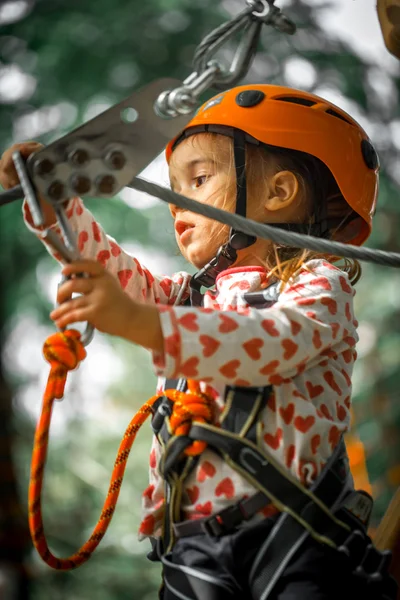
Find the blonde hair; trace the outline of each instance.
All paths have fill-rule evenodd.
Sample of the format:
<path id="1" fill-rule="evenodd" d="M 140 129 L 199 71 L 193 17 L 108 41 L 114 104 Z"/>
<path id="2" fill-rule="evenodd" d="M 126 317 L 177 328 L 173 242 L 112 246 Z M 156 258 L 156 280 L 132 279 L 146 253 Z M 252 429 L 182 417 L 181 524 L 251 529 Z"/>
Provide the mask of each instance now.
<path id="1" fill-rule="evenodd" d="M 347 203 L 328 167 L 317 158 L 299 151 L 263 145 L 246 144 L 246 164 L 247 198 L 248 207 L 265 193 L 265 187 L 271 175 L 287 169 L 296 175 L 302 197 L 306 199 L 308 207 L 308 225 L 312 224 L 315 217 L 313 210 L 317 203 L 326 202 L 330 226 L 328 238 L 345 241 L 345 226 L 359 217 Z M 313 251 L 280 245 L 272 242 L 267 256 L 255 258 L 262 262 L 273 278 L 285 284 L 311 259 L 323 259 L 337 266 L 348 274 L 350 282 L 354 285 L 361 276 L 361 265 L 355 259 L 346 259 Z M 229 183 L 226 189 L 217 191 L 218 195 L 223 192 L 218 207 L 231 212 L 235 211 L 236 191 L 236 174 L 232 142 L 227 144 L 227 137 L 217 133 L 197 133 L 186 140 L 203 145 L 202 149 L 211 159 L 216 166 L 221 165 L 227 170 Z M 220 224 L 220 228 L 213 232 L 213 241 L 217 237 L 221 244 L 226 242 L 229 229 L 227 225 Z M 212 242 L 207 239 L 205 243 Z"/>

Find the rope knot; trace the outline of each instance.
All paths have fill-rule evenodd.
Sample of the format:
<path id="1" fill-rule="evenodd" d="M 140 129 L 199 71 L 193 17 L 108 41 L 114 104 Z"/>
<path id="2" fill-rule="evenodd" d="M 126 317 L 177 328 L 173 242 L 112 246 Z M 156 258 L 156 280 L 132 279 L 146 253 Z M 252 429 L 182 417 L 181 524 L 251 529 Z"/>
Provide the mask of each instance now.
<path id="1" fill-rule="evenodd" d="M 48 337 L 43 346 L 43 353 L 46 360 L 50 363 L 51 367 L 45 394 L 46 397 L 59 399 L 63 397 L 67 373 L 71 370 L 75 369 L 86 356 L 86 352 L 80 340 L 81 336 L 79 331 L 73 329 L 62 332 L 58 332 Z"/>
<path id="2" fill-rule="evenodd" d="M 173 408 L 169 423 L 172 434 L 177 436 L 188 434 L 193 423 L 212 423 L 214 415 L 214 399 L 209 395 L 201 392 L 199 383 L 192 380 L 188 380 L 188 392 L 183 392 L 176 390 L 167 390 L 163 393 L 173 402 Z M 185 454 L 189 456 L 196 456 L 201 454 L 207 446 L 207 443 L 203 441 L 195 441 L 185 449 Z"/>

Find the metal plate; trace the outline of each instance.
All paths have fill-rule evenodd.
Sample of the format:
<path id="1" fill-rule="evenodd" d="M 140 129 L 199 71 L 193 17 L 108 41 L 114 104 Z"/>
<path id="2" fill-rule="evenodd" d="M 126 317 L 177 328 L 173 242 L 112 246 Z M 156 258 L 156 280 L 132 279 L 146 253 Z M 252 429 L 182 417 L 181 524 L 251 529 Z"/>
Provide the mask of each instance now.
<path id="1" fill-rule="evenodd" d="M 164 119 L 154 113 L 154 103 L 162 92 L 182 85 L 178 79 L 160 79 L 142 88 L 120 103 L 112 107 L 30 157 L 27 163 L 29 173 L 38 191 L 52 203 L 58 203 L 77 195 L 81 196 L 112 197 L 124 187 L 156 157 L 173 137 L 179 133 L 191 118 L 191 114 L 168 119 Z"/>

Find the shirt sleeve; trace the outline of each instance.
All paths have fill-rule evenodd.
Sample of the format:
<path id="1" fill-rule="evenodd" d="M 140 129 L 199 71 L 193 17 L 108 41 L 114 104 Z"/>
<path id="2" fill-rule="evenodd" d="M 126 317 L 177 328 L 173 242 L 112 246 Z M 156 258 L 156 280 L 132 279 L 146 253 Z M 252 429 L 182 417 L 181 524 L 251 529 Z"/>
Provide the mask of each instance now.
<path id="1" fill-rule="evenodd" d="M 80 198 L 74 198 L 69 201 L 65 211 L 72 230 L 76 237 L 79 251 L 83 258 L 96 260 L 118 279 L 122 287 L 130 297 L 137 301 L 165 304 L 175 304 L 179 295 L 179 301 L 184 301 L 189 295 L 190 274 L 183 272 L 179 272 L 171 276 L 158 276 L 154 275 L 136 259 L 122 249 L 113 238 L 107 235 L 102 228 L 96 221 L 90 211 L 86 209 Z M 45 239 L 46 231 L 44 227 L 35 227 L 26 200 L 23 204 L 23 213 L 25 224 L 43 243 L 48 251 L 58 262 L 63 263 L 63 259 L 60 255 Z M 61 232 L 57 223 L 49 228 L 61 238 Z"/>
<path id="2" fill-rule="evenodd" d="M 272 307 L 264 309 L 245 308 L 239 311 L 220 311 L 213 308 L 174 307 L 159 307 L 164 340 L 164 355 L 153 353 L 153 361 L 157 375 L 172 378 L 192 378 L 213 384 L 253 386 L 280 385 L 308 368 L 345 352 L 351 352 L 358 339 L 356 331 L 357 323 L 353 316 L 353 289 L 346 274 L 328 263 L 323 263 L 327 266 L 311 271 L 306 266 L 281 293 L 278 300 Z M 335 386 L 335 381 L 327 381 L 328 385 Z"/>

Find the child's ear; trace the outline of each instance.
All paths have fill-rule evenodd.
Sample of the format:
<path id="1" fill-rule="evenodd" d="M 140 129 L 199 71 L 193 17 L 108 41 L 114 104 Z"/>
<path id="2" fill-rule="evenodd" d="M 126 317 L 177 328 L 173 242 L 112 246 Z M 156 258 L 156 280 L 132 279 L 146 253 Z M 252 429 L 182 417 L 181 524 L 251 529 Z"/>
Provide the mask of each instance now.
<path id="1" fill-rule="evenodd" d="M 280 171 L 271 177 L 268 183 L 268 196 L 264 204 L 265 209 L 269 211 L 276 211 L 290 206 L 297 198 L 299 191 L 299 184 L 298 179 L 294 173 L 290 171 Z"/>

